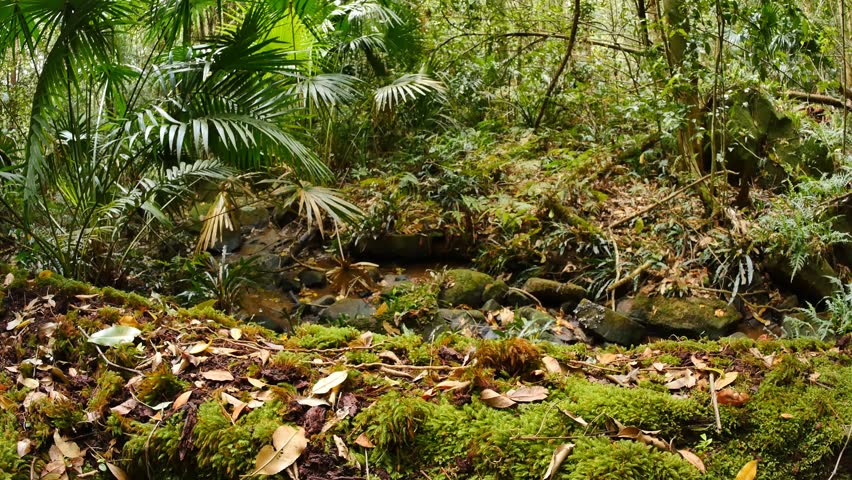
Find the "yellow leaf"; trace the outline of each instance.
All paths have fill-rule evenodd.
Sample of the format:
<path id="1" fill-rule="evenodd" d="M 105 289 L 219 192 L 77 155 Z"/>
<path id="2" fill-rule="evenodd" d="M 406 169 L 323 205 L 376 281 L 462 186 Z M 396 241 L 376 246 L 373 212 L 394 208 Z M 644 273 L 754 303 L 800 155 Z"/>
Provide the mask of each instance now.
<path id="1" fill-rule="evenodd" d="M 312 387 L 312 394 L 317 395 L 324 395 L 340 385 L 348 378 L 348 370 L 335 372 L 320 380 Z"/>
<path id="2" fill-rule="evenodd" d="M 231 328 L 229 332 L 231 337 L 235 340 L 240 340 L 242 336 L 242 332 L 243 331 L 238 328 Z"/>
<path id="3" fill-rule="evenodd" d="M 180 395 L 174 402 L 173 406 L 173 410 L 176 410 L 186 404 L 192 394 L 192 390 L 188 390 Z"/>
<path id="4" fill-rule="evenodd" d="M 387 303 L 383 303 L 376 309 L 375 316 L 380 316 L 387 312 L 388 308 L 388 307 Z"/>
<path id="5" fill-rule="evenodd" d="M 192 355 L 195 355 L 203 352 L 209 348 L 210 344 L 209 342 L 199 342 L 190 348 L 187 352 Z"/>
<path id="6" fill-rule="evenodd" d="M 736 380 L 738 376 L 738 372 L 727 372 L 724 376 L 715 382 L 715 388 L 717 392 L 732 384 Z"/>
<path id="7" fill-rule="evenodd" d="M 262 448 L 256 459 L 256 468 L 252 475 L 274 475 L 286 469 L 296 461 L 305 449 L 308 443 L 306 438 L 304 429 L 300 427 L 298 429 L 287 425 L 282 425 L 273 433 L 273 445 L 267 445 Z"/>
<path id="8" fill-rule="evenodd" d="M 213 381 L 218 381 L 222 382 L 229 381 L 233 381 L 234 379 L 233 375 L 229 372 L 224 370 L 212 370 L 210 371 L 202 372 L 201 375 L 204 378 Z"/>
<path id="9" fill-rule="evenodd" d="M 706 469 L 704 464 L 702 460 L 695 454 L 687 450 L 678 450 L 678 453 L 687 461 L 698 469 L 702 473 L 706 473 Z"/>
<path id="10" fill-rule="evenodd" d="M 542 357 L 542 362 L 548 372 L 553 373 L 562 373 L 562 369 L 558 362 L 554 357 L 547 356 Z"/>
<path id="11" fill-rule="evenodd" d="M 754 480 L 756 476 L 757 472 L 757 460 L 752 460 L 742 467 L 742 468 L 737 475 L 735 480 Z"/>

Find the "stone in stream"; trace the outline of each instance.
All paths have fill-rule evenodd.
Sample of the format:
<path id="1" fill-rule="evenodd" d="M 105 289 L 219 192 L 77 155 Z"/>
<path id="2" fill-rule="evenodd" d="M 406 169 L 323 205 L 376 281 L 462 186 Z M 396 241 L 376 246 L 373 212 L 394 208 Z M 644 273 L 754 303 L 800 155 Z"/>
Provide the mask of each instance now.
<path id="1" fill-rule="evenodd" d="M 309 269 L 305 269 L 300 272 L 298 276 L 299 279 L 304 286 L 308 288 L 318 288 L 326 285 L 327 281 L 325 272 L 319 270 Z"/>
<path id="2" fill-rule="evenodd" d="M 587 300 L 583 298 L 575 310 L 576 318 L 582 326 L 609 342 L 628 346 L 639 344 L 646 333 L 643 326 L 622 314 Z"/>
<path id="3" fill-rule="evenodd" d="M 694 297 L 680 298 L 671 298 L 659 296 L 651 297 L 641 295 L 631 299 L 624 300 L 618 305 L 618 310 L 647 326 L 653 333 L 664 334 L 679 334 L 695 337 L 705 336 L 712 338 L 718 338 L 733 330 L 735 324 L 742 319 L 742 315 L 733 307 L 723 300 Z"/>
<path id="4" fill-rule="evenodd" d="M 504 307 L 495 299 L 488 299 L 482 306 L 479 310 L 483 312 L 491 312 L 500 310 Z"/>
<path id="5" fill-rule="evenodd" d="M 239 250 L 243 243 L 243 238 L 240 230 L 225 230 L 222 234 L 222 238 L 211 247 L 210 250 L 215 253 L 221 253 L 225 251 L 229 254 Z"/>
<path id="6" fill-rule="evenodd" d="M 237 213 L 237 218 L 240 225 L 255 228 L 261 228 L 265 226 L 269 223 L 270 216 L 268 208 L 258 205 L 245 205 L 247 206 L 240 207 Z"/>
<path id="7" fill-rule="evenodd" d="M 528 279 L 523 286 L 523 290 L 531 294 L 544 304 L 549 305 L 556 306 L 567 303 L 576 305 L 579 301 L 586 297 L 587 293 L 584 288 L 569 282 L 563 283 L 557 281 L 534 277 Z"/>
<path id="8" fill-rule="evenodd" d="M 330 323 L 337 322 L 345 322 L 347 326 L 351 326 L 363 330 L 375 330 L 377 326 L 377 320 L 372 317 L 376 311 L 375 307 L 367 301 L 360 299 L 346 298 L 337 301 L 327 307 L 320 313 L 319 317 L 322 322 Z"/>
<path id="9" fill-rule="evenodd" d="M 464 269 L 454 269 L 446 272 L 446 280 L 438 296 L 439 304 L 452 307 L 464 305 L 474 308 L 479 308 L 487 299 L 498 299 L 501 293 L 505 293 L 508 289 L 504 282 L 495 279 L 489 275 L 472 270 Z"/>

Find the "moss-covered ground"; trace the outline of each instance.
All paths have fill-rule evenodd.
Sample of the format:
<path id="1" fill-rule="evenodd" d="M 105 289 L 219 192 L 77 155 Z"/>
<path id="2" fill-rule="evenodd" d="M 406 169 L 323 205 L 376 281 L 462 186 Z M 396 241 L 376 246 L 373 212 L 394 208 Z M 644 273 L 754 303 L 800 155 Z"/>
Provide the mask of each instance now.
<path id="1" fill-rule="evenodd" d="M 846 340 L 831 344 L 807 340 L 756 341 L 745 339 L 710 341 L 665 340 L 631 349 L 560 346 L 511 338 L 487 342 L 449 333 L 429 342 L 416 335 L 390 336 L 347 328 L 303 325 L 290 335 L 278 334 L 210 310 L 176 310 L 110 289 L 100 290 L 47 273 L 32 276 L 16 270 L 3 290 L 0 341 L 0 479 L 67 478 L 237 478 L 253 471 L 256 457 L 281 424 L 303 426 L 309 445 L 296 462 L 301 478 L 365 478 L 368 464 L 371 478 L 490 479 L 542 479 L 557 446 L 574 444 L 552 479 L 733 479 L 746 462 L 758 460 L 758 479 L 826 479 L 839 463 L 834 479 L 852 479 L 851 452 L 843 451 L 852 421 L 852 357 Z M 113 325 L 133 326 L 141 332 L 129 343 L 111 347 L 89 344 L 86 337 Z M 547 396 L 501 408 L 482 394 L 489 390 L 506 394 L 523 387 L 542 387 Z M 318 381 L 336 371 L 347 371 L 345 382 L 326 393 L 312 392 Z M 718 392 L 719 429 L 708 382 L 710 374 L 727 382 Z M 700 458 L 706 473 L 685 458 Z"/>

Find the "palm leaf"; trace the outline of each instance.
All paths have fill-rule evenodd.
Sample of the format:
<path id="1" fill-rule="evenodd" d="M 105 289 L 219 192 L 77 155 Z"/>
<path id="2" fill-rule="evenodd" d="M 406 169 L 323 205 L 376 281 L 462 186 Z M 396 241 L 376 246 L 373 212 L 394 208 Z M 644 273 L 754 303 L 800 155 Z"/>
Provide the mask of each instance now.
<path id="1" fill-rule="evenodd" d="M 406 102 L 411 101 L 430 95 L 435 95 L 442 97 L 446 90 L 443 84 L 439 81 L 433 79 L 425 74 L 419 73 L 415 74 L 405 74 L 398 78 L 391 84 L 377 89 L 374 96 L 376 107 L 379 111 L 387 109 L 392 109 Z"/>

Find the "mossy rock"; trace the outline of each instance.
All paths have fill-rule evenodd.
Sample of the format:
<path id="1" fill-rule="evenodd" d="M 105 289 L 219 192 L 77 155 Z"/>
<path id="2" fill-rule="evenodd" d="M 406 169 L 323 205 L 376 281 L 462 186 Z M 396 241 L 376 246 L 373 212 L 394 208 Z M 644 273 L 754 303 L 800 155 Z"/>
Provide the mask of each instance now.
<path id="1" fill-rule="evenodd" d="M 455 269 L 447 271 L 445 283 L 439 294 L 438 299 L 440 304 L 454 307 L 465 305 L 473 308 L 477 308 L 483 304 L 484 300 L 483 296 L 487 289 L 490 291 L 494 289 L 495 279 L 489 275 L 472 270 L 464 269 Z"/>
<path id="2" fill-rule="evenodd" d="M 797 296 L 812 303 L 821 302 L 824 298 L 832 296 L 837 287 L 829 278 L 833 277 L 837 279 L 838 275 L 831 265 L 821 256 L 809 259 L 794 275 L 789 259 L 785 256 L 777 255 L 769 258 L 764 262 L 764 266 L 772 281 L 779 285 L 788 285 Z"/>
<path id="3" fill-rule="evenodd" d="M 621 303 L 619 310 L 626 313 L 630 317 L 644 324 L 655 333 L 663 334 L 672 333 L 681 334 L 694 337 L 705 336 L 713 338 L 719 338 L 732 330 L 737 322 L 742 319 L 742 315 L 732 306 L 723 300 L 694 297 L 680 298 L 672 298 L 659 296 L 651 297 L 641 295 Z"/>
<path id="4" fill-rule="evenodd" d="M 590 330 L 606 341 L 628 346 L 638 344 L 645 335 L 645 328 L 625 315 L 583 299 L 577 307 L 575 311 L 577 318 L 581 325 Z"/>

